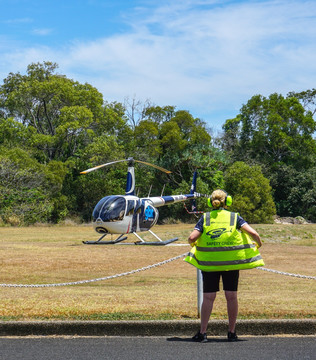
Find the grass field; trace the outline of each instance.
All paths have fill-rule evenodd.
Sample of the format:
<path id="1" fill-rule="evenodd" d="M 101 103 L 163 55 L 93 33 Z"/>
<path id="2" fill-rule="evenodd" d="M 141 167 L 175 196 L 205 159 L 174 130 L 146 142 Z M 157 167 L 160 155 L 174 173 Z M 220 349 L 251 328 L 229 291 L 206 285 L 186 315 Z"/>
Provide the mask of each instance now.
<path id="1" fill-rule="evenodd" d="M 74 286 L 38 288 L 15 288 L 1 287 L 0 296 L 0 320 L 86 319 L 95 320 L 136 319 L 195 319 L 197 314 L 196 269 L 184 262 L 182 258 L 167 264 L 134 274 L 109 280 Z M 186 253 L 190 246 L 166 246 L 162 247 L 122 245 L 98 246 L 82 244 L 82 240 L 95 240 L 99 237 L 90 226 L 67 226 L 37 226 L 24 228 L 4 227 L 0 228 L 0 253 L 1 275 L 0 284 L 40 284 L 69 282 L 104 277 L 129 271 L 159 262 Z M 239 319 L 264 318 L 316 318 L 316 281 L 281 275 L 254 269 L 241 271 L 239 291 Z M 264 242 L 261 252 L 266 264 L 266 268 L 297 274 L 316 276 L 315 258 L 316 252 L 316 224 L 300 225 L 275 225 L 254 225 Z M 186 240 L 194 225 L 188 224 L 155 226 L 154 231 L 164 239 L 179 236 L 178 244 L 186 244 Z M 226 318 L 226 304 L 222 290 L 215 301 L 212 318 L 219 319 Z M 128 241 L 135 241 L 134 235 L 130 235 Z M 150 233 L 142 233 L 146 238 Z"/>

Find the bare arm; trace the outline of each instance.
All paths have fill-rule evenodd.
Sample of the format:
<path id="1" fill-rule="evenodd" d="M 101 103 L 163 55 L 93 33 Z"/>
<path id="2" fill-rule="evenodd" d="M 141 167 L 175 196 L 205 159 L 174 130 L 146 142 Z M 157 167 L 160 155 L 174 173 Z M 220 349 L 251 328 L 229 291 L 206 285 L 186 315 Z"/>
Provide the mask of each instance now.
<path id="1" fill-rule="evenodd" d="M 260 237 L 256 230 L 254 230 L 249 224 L 245 224 L 241 227 L 241 231 L 246 233 L 251 236 L 254 241 L 258 244 L 258 248 L 260 248 L 262 246 L 262 242 Z"/>
<path id="2" fill-rule="evenodd" d="M 196 230 L 193 230 L 188 239 L 189 244 L 191 245 L 201 236 L 201 232 L 195 229 Z"/>

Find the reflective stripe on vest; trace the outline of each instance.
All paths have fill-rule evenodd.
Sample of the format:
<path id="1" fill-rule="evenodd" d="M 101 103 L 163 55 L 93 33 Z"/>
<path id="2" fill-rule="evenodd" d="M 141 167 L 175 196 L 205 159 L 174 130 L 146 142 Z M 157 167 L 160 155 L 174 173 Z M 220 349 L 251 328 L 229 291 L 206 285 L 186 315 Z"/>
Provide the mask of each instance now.
<path id="1" fill-rule="evenodd" d="M 204 215 L 205 222 L 205 226 L 210 226 L 210 214 L 211 216 L 210 212 L 206 213 Z M 235 214 L 237 213 L 231 212 L 230 219 L 230 226 L 233 226 L 235 222 Z"/>
<path id="2" fill-rule="evenodd" d="M 262 259 L 261 255 L 258 255 L 254 257 L 246 259 L 240 260 L 220 261 L 203 261 L 196 259 L 195 255 L 191 253 L 189 253 L 189 256 L 193 257 L 197 262 L 199 265 L 204 266 L 217 266 L 230 265 L 234 265 L 245 264 L 255 262 Z"/>
<path id="3" fill-rule="evenodd" d="M 248 269 L 264 265 L 263 260 L 258 250 L 251 237 L 247 234 L 236 229 L 237 221 L 237 213 L 230 212 L 226 210 L 220 209 L 204 214 L 203 232 L 197 242 L 196 246 L 193 247 L 188 255 L 184 260 L 204 271 L 220 271 L 231 270 Z"/>
<path id="4" fill-rule="evenodd" d="M 196 249 L 199 251 L 210 252 L 217 251 L 215 252 L 226 251 L 241 250 L 243 249 L 256 248 L 256 245 L 254 244 L 246 244 L 244 245 L 233 246 L 221 247 L 211 247 L 213 248 L 207 247 L 202 247 L 196 246 Z"/>

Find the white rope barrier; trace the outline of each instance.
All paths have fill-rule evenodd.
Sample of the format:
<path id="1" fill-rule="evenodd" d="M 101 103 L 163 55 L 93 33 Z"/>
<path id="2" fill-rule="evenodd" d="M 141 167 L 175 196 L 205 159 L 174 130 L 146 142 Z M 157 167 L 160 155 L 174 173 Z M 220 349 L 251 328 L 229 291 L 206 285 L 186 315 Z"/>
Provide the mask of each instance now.
<path id="1" fill-rule="evenodd" d="M 290 273 L 274 270 L 262 267 L 259 267 L 256 269 L 265 271 L 282 275 L 290 276 L 295 277 L 301 278 L 308 279 L 316 280 L 316 277 L 314 276 L 309 276 L 297 274 Z"/>
<path id="2" fill-rule="evenodd" d="M 124 273 L 109 276 L 105 277 L 87 280 L 83 280 L 79 281 L 62 283 L 50 284 L 0 284 L 0 287 L 31 288 L 55 287 L 64 286 L 79 285 L 84 284 L 101 281 L 112 279 L 120 277 L 129 275 L 150 269 L 156 267 L 160 266 L 181 258 L 185 256 L 189 253 L 185 253 L 161 262 Z"/>
<path id="3" fill-rule="evenodd" d="M 70 282 L 50 284 L 0 284 L 0 287 L 28 288 L 35 288 L 54 287 L 80 285 L 95 282 L 107 280 L 125 276 L 133 274 L 163 265 L 168 263 L 179 259 L 187 255 L 189 253 L 185 253 L 175 257 L 165 260 L 155 264 L 150 265 L 134 270 L 122 273 L 100 278 Z M 309 276 L 278 271 L 262 267 L 258 267 L 257 269 L 273 273 L 300 278 L 316 280 L 316 276 Z"/>

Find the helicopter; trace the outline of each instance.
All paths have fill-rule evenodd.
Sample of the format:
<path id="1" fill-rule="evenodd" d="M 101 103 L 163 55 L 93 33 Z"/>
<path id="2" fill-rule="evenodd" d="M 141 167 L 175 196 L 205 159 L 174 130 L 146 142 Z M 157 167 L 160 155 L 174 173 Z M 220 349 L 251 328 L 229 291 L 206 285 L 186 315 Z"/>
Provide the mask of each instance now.
<path id="1" fill-rule="evenodd" d="M 194 172 L 190 193 L 178 195 L 146 197 L 140 198 L 135 195 L 135 172 L 134 165 L 136 162 L 150 166 L 170 175 L 171 171 L 150 163 L 134 159 L 131 157 L 127 159 L 114 161 L 91 168 L 79 173 L 86 174 L 107 166 L 122 162 L 128 162 L 126 189 L 125 195 L 111 195 L 103 197 L 96 205 L 92 214 L 94 228 L 96 232 L 102 235 L 97 241 L 83 241 L 84 244 L 118 244 L 127 239 L 126 234 L 132 233 L 138 240 L 133 243 L 123 243 L 121 244 L 150 245 L 167 245 L 179 239 L 174 238 L 163 241 L 150 229 L 158 222 L 159 213 L 157 208 L 166 205 L 191 200 L 191 211 L 186 210 L 191 214 L 202 213 L 197 211 L 196 206 L 195 199 L 201 197 L 207 197 L 208 195 L 201 194 L 196 192 L 196 187 L 197 171 Z M 159 241 L 146 241 L 137 233 L 147 231 Z M 115 234 L 119 235 L 115 240 L 101 241 L 108 234 Z"/>

